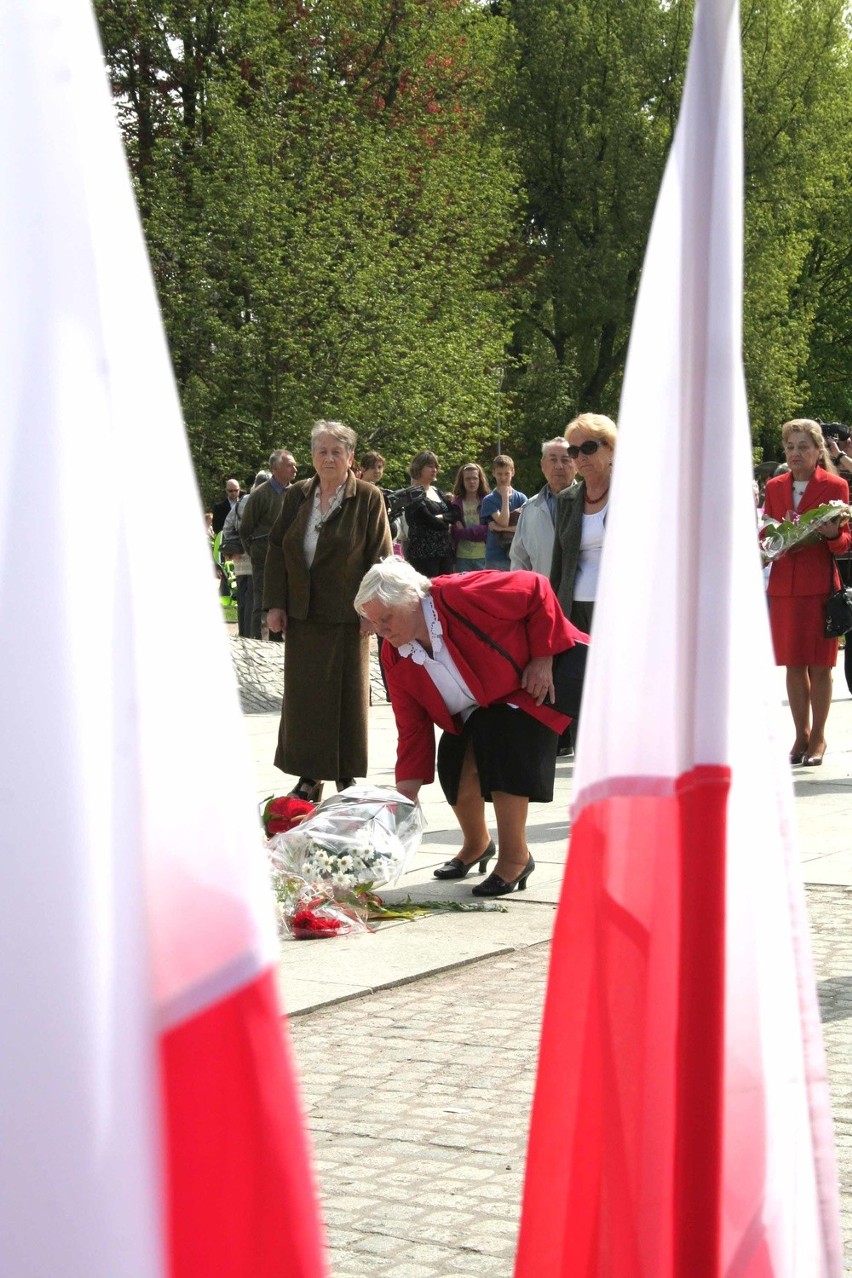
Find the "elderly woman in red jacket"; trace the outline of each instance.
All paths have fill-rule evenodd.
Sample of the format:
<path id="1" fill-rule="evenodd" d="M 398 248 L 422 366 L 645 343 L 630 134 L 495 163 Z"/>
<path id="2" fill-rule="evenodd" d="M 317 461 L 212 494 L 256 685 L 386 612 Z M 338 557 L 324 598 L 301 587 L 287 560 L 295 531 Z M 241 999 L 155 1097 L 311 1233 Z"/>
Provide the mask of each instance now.
<path id="1" fill-rule="evenodd" d="M 479 572 L 428 579 L 400 560 L 386 560 L 367 571 L 355 599 L 355 607 L 370 628 L 382 637 L 381 656 L 398 730 L 396 786 L 413 799 L 435 776 L 435 725 L 443 729 L 437 756 L 439 781 L 464 834 L 461 851 L 434 873 L 438 879 L 463 879 L 475 864 L 482 874 L 496 851 L 485 818 L 485 801 L 494 802 L 499 848 L 496 870 L 472 891 L 478 896 L 498 896 L 524 887 L 535 865 L 525 835 L 529 801 L 551 802 L 558 740 L 570 720 L 547 703 L 553 696 L 552 657 L 588 638 L 568 622 L 546 578 L 526 570 L 507 574 Z"/>
<path id="2" fill-rule="evenodd" d="M 832 674 L 837 657 L 838 641 L 824 637 L 824 602 L 841 585 L 833 556 L 849 549 L 851 535 L 845 521 L 836 520 L 818 529 L 818 541 L 792 549 L 773 562 L 768 587 L 770 618 L 776 663 L 787 667 L 787 693 L 796 733 L 790 756 L 792 765 L 821 766 L 826 747 L 824 731 L 832 696 Z M 832 472 L 819 423 L 809 419 L 788 420 L 781 432 L 789 472 L 767 481 L 764 514 L 781 521 L 792 512 L 801 513 L 834 500 L 849 502 L 848 483 Z"/>

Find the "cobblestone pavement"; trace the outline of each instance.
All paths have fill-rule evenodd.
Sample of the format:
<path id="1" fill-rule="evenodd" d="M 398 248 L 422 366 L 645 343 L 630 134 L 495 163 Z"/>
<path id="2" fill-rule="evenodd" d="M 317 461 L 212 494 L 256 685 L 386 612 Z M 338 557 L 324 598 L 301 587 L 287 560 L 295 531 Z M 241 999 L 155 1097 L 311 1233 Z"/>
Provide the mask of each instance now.
<path id="1" fill-rule="evenodd" d="M 539 945 L 292 1018 L 291 1031 L 302 1082 L 328 1231 L 332 1278 L 451 1278 L 454 1274 L 512 1278 L 529 1111 L 550 945 Z M 852 931 L 848 923 L 852 889 L 833 886 L 808 887 L 808 900 L 834 1107 L 847 1253 L 852 1265 Z"/>
<path id="2" fill-rule="evenodd" d="M 230 626 L 229 631 L 231 656 L 243 713 L 252 715 L 280 712 L 283 691 L 286 642 L 282 644 L 239 637 L 234 633 L 236 627 Z M 370 665 L 370 705 L 387 704 L 387 697 L 381 675 L 375 639 L 371 638 Z"/>

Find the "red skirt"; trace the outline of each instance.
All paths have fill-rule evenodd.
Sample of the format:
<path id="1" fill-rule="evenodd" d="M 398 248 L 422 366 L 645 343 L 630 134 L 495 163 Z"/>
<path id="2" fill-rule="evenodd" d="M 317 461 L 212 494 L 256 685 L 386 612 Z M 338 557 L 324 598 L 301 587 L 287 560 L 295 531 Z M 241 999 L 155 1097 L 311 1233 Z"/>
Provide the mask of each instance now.
<path id="1" fill-rule="evenodd" d="M 838 640 L 824 637 L 824 610 L 825 598 L 821 595 L 806 595 L 802 596 L 769 596 L 770 621 L 776 664 L 782 666 L 824 666 L 833 668 L 836 663 L 838 650 Z"/>

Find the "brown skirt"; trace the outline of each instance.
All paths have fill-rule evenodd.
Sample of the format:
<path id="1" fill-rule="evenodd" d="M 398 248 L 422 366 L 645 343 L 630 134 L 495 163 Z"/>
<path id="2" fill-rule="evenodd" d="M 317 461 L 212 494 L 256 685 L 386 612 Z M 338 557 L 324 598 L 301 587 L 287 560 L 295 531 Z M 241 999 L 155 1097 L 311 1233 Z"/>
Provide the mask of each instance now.
<path id="1" fill-rule="evenodd" d="M 291 619 L 286 632 L 284 694 L 275 766 L 287 773 L 317 781 L 367 776 L 367 721 L 369 701 L 369 636 L 361 636 L 358 624 L 335 624 Z"/>

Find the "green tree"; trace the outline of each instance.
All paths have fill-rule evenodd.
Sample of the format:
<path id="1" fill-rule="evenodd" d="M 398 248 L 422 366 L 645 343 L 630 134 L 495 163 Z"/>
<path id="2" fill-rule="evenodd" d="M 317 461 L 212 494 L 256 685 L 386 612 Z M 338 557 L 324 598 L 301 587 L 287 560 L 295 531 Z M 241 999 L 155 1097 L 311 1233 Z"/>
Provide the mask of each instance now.
<path id="1" fill-rule="evenodd" d="M 578 410 L 595 409 L 615 414 L 647 233 L 677 117 L 693 13 L 693 0 L 581 0 L 566 6 L 558 0 L 512 0 L 507 10 L 515 34 L 519 73 L 507 120 L 526 187 L 525 268 L 532 294 L 515 327 L 509 388 L 527 442 L 555 432 Z M 840 0 L 742 0 L 745 136 L 745 256 L 744 355 L 753 428 L 759 445 L 776 448 L 778 424 L 808 403 L 839 414 L 844 410 L 849 326 L 844 284 L 852 228 L 847 201 L 850 134 L 849 34 Z"/>
<path id="2" fill-rule="evenodd" d="M 445 462 L 456 461 L 488 440 L 497 408 L 496 368 L 501 362 L 512 313 L 504 284 L 516 207 L 515 184 L 502 133 L 491 125 L 489 111 L 504 64 L 505 24 L 468 0 L 333 0 L 311 6 L 255 0 L 132 4 L 100 0 L 102 30 L 196 462 L 205 487 L 214 488 L 224 470 L 248 473 L 271 446 L 285 442 L 298 451 L 312 417 L 343 416 L 363 439 L 402 463 L 420 446 L 440 448 Z"/>
<path id="3" fill-rule="evenodd" d="M 510 387 L 530 440 L 562 429 L 569 417 L 584 409 L 616 411 L 630 322 L 647 233 L 671 132 L 688 32 L 682 32 L 680 7 L 663 8 L 656 0 L 581 0 L 568 6 L 558 0 L 514 0 L 508 11 L 515 35 L 518 77 L 506 117 L 527 193 L 526 237 L 528 281 L 533 293 L 516 326 Z"/>
<path id="4" fill-rule="evenodd" d="M 833 326 L 841 317 L 832 295 L 844 262 L 849 260 L 851 223 L 838 216 L 848 188 L 852 91 L 849 69 L 849 38 L 842 0 L 744 0 L 742 11 L 746 148 L 744 351 L 753 436 L 769 457 L 780 456 L 779 427 L 784 420 L 808 412 L 825 414 L 830 408 L 812 400 L 808 392 L 809 374 L 821 386 L 829 372 L 819 353 L 830 358 Z"/>

